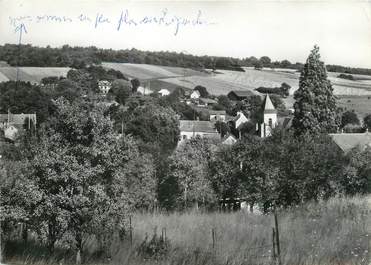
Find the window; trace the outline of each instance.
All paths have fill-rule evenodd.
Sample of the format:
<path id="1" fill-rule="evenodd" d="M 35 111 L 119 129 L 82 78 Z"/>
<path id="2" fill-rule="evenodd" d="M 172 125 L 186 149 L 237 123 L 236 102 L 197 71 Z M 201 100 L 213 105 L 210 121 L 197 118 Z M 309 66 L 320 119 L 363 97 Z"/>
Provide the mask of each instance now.
<path id="1" fill-rule="evenodd" d="M 272 128 L 273 126 L 272 117 L 271 119 L 270 117 L 268 122 L 270 127 Z"/>
<path id="2" fill-rule="evenodd" d="M 184 141 L 185 140 L 187 139 L 187 135 L 184 135 L 182 136 Z"/>

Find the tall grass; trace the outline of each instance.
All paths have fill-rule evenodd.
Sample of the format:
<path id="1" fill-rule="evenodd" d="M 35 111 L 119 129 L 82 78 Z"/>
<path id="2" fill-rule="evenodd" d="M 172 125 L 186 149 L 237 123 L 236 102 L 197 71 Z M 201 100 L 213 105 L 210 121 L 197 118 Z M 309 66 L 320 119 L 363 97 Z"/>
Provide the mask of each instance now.
<path id="1" fill-rule="evenodd" d="M 138 214 L 133 217 L 133 245 L 128 241 L 122 242 L 118 241 L 112 246 L 110 259 L 100 260 L 102 262 L 113 264 L 186 264 L 273 264 L 272 255 L 272 238 L 273 216 L 256 214 L 245 212 L 223 213 L 208 213 L 188 212 L 190 213 L 154 214 Z M 370 260 L 371 208 L 370 198 L 358 198 L 335 198 L 325 202 L 311 203 L 287 210 L 281 210 L 278 214 L 282 264 L 369 264 Z M 168 254 L 159 260 L 145 259 L 137 254 L 137 246 L 141 244 L 146 236 L 150 238 L 155 232 L 161 234 L 162 228 L 166 228 L 167 239 L 171 246 Z M 18 263 L 35 263 L 31 258 L 14 254 L 9 260 Z M 69 263 L 68 259 L 59 259 L 54 257 L 37 264 L 44 264 Z M 97 264 L 97 260 L 93 254 L 86 257 L 86 262 L 90 264 Z M 213 247 L 212 228 L 217 232 Z M 93 253 L 93 243 L 88 246 Z"/>

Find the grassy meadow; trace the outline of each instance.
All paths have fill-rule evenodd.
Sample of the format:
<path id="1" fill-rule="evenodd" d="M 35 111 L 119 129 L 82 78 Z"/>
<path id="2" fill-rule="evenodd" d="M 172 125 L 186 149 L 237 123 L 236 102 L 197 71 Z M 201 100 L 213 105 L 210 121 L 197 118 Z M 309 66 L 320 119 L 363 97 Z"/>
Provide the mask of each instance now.
<path id="1" fill-rule="evenodd" d="M 272 238 L 273 216 L 251 213 L 242 211 L 230 213 L 202 213 L 196 212 L 163 214 L 139 213 L 132 217 L 133 231 L 131 244 L 128 236 L 124 241 L 116 240 L 111 248 L 109 257 L 101 258 L 95 251 L 96 246 L 93 239 L 85 240 L 85 264 L 187 264 L 191 265 L 202 264 L 247 264 L 274 264 L 272 257 Z M 333 198 L 326 202 L 313 203 L 290 209 L 278 211 L 278 216 L 282 264 L 370 264 L 371 214 L 371 198 L 363 197 L 356 198 Z M 44 249 L 36 244 L 31 242 L 25 247 L 16 242 L 8 243 L 6 264 L 66 264 L 73 263 L 73 251 L 57 248 L 56 253 L 51 258 Z M 148 237 L 147 243 L 156 234 L 158 238 L 165 234 L 166 228 L 166 247 L 163 243 L 150 245 L 146 252 L 157 255 L 142 255 L 138 250 L 143 243 L 144 238 Z M 214 241 L 212 234 L 214 229 Z"/>

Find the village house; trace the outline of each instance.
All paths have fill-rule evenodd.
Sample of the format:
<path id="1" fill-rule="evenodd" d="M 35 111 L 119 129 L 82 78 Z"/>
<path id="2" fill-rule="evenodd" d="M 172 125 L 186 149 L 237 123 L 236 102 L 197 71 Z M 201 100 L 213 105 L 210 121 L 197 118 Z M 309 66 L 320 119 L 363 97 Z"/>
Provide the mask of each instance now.
<path id="1" fill-rule="evenodd" d="M 253 95 L 255 95 L 250 91 L 246 90 L 242 90 L 236 91 L 238 90 L 232 90 L 234 91 L 230 91 L 227 96 L 228 96 L 229 99 L 233 101 L 240 101 L 244 100 Z"/>
<path id="2" fill-rule="evenodd" d="M 98 83 L 98 87 L 101 93 L 103 94 L 107 94 L 111 88 L 112 86 L 111 82 L 107 80 L 99 80 Z"/>
<path id="3" fill-rule="evenodd" d="M 166 96 L 170 94 L 170 91 L 167 89 L 160 89 L 162 90 L 158 91 L 158 95 L 159 94 L 162 96 Z"/>
<path id="4" fill-rule="evenodd" d="M 226 118 L 226 111 L 224 110 L 210 110 L 208 111 L 209 113 L 209 120 L 212 121 L 217 122 L 215 121 L 220 121 L 225 122 Z"/>
<path id="5" fill-rule="evenodd" d="M 143 95 L 149 95 L 153 93 L 153 91 L 149 88 L 144 86 L 140 86 L 137 88 L 137 92 Z"/>
<path id="6" fill-rule="evenodd" d="M 236 116 L 232 121 L 234 125 L 235 128 L 238 129 L 245 123 L 249 121 L 249 119 L 242 113 L 244 112 L 238 111 Z"/>
<path id="7" fill-rule="evenodd" d="M 217 139 L 221 137 L 215 128 L 214 123 L 213 123 L 209 121 L 189 120 L 180 120 L 180 128 L 179 126 L 180 132 L 180 137 L 179 141 L 180 143 L 184 141 L 185 140 L 193 138 L 197 136 L 202 137 L 213 138 Z"/>
<path id="8" fill-rule="evenodd" d="M 13 114 L 9 112 L 8 114 L 0 114 L 0 130 L 4 133 L 4 137 L 9 140 L 14 141 L 15 141 L 17 136 L 19 132 L 25 128 L 31 129 L 31 127 L 36 127 L 36 114 Z"/>
<path id="9" fill-rule="evenodd" d="M 199 91 L 195 90 L 190 94 L 190 99 L 197 100 L 199 99 L 201 95 L 200 95 Z"/>

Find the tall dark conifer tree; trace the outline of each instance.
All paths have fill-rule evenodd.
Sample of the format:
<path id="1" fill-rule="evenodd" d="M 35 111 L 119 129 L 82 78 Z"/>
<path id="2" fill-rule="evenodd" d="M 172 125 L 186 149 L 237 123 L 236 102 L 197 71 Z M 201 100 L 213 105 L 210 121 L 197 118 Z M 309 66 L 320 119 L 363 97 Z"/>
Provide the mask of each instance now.
<path id="1" fill-rule="evenodd" d="M 327 78 L 327 73 L 324 63 L 320 60 L 319 47 L 314 45 L 314 48 L 311 52 L 301 73 L 299 84 L 299 89 L 295 92 L 294 97 L 295 101 L 294 105 L 295 113 L 294 112 L 293 126 L 297 135 L 308 133 L 322 133 L 335 132 L 339 125 L 339 121 L 336 109 L 336 99 L 333 93 L 333 89 L 331 83 Z"/>

